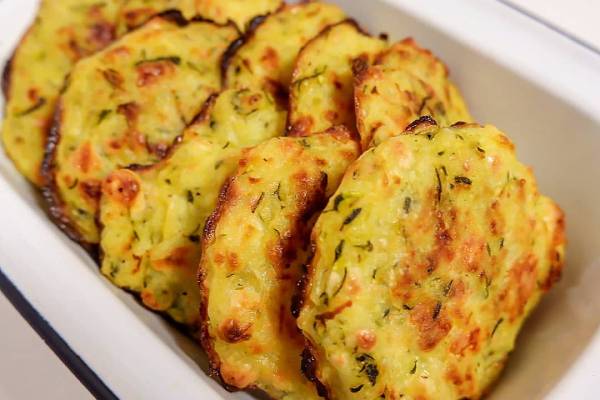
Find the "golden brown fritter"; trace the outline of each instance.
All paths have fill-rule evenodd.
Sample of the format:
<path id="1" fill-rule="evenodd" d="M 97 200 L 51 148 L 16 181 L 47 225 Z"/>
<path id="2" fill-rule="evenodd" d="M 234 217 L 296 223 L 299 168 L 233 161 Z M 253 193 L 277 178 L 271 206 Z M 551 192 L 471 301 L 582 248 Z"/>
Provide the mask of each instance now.
<path id="1" fill-rule="evenodd" d="M 198 121 L 186 130 L 181 140 L 166 159 L 150 167 L 116 170 L 104 181 L 100 218 L 101 225 L 102 273 L 117 285 L 140 295 L 143 303 L 151 309 L 165 312 L 176 321 L 194 328 L 198 321 L 199 303 L 196 274 L 200 256 L 200 241 L 206 219 L 213 212 L 222 186 L 236 169 L 243 149 L 282 134 L 285 127 L 286 113 L 277 107 L 270 95 L 262 91 L 234 90 L 225 91 L 209 100 Z"/>
<path id="2" fill-rule="evenodd" d="M 289 122 L 290 134 L 296 136 L 304 136 L 316 131 L 321 131 L 342 124 L 354 130 L 356 125 L 352 66 L 354 59 L 359 58 L 366 63 L 371 62 L 375 55 L 381 52 L 387 45 L 386 41 L 372 37 L 362 31 L 355 21 L 347 20 L 327 28 L 305 45 L 296 60 L 290 92 L 290 109 Z"/>
<path id="3" fill-rule="evenodd" d="M 304 369 L 325 387 L 331 399 L 372 399 L 381 397 L 399 399 L 479 399 L 500 372 L 524 320 L 560 274 L 564 257 L 564 216 L 555 203 L 539 194 L 532 171 L 516 160 L 513 143 L 493 126 L 463 125 L 442 129 L 425 120 L 403 135 L 389 139 L 367 152 L 349 168 L 340 187 L 317 222 L 313 234 L 315 254 L 306 279 L 304 303 L 298 323 L 310 343 Z"/>
<path id="4" fill-rule="evenodd" d="M 163 158 L 175 139 L 194 118 L 210 95 L 220 90 L 219 62 L 222 54 L 237 35 L 236 27 L 219 25 L 209 22 L 193 22 L 182 25 L 179 18 L 174 21 L 165 16 L 155 18 L 138 30 L 125 36 L 106 49 L 78 63 L 72 72 L 66 88 L 60 99 L 45 163 L 45 194 L 53 215 L 60 226 L 70 233 L 71 237 L 84 243 L 98 243 L 99 237 L 95 219 L 100 195 L 100 183 L 112 170 L 134 164 L 151 164 Z"/>
<path id="5" fill-rule="evenodd" d="M 298 332 L 290 310 L 295 286 L 301 275 L 310 230 L 315 214 L 321 210 L 330 194 L 334 191 L 347 167 L 358 155 L 358 145 L 344 127 L 337 127 L 323 133 L 304 138 L 276 138 L 256 147 L 244 156 L 236 173 L 224 189 L 217 208 L 207 224 L 200 267 L 200 280 L 202 295 L 202 343 L 209 355 L 213 369 L 231 389 L 260 388 L 276 399 L 317 399 L 317 393 L 312 384 L 301 375 L 300 367 L 303 338 Z"/>
<path id="6" fill-rule="evenodd" d="M 5 150 L 17 168 L 28 180 L 39 186 L 42 182 L 40 171 L 47 134 L 50 126 L 57 98 L 65 77 L 78 60 L 105 47 L 115 39 L 115 25 L 118 11 L 122 4 L 123 0 L 109 0 L 101 3 L 96 0 L 63 0 L 59 1 L 43 0 L 34 21 L 20 42 L 5 70 L 3 86 L 7 101 L 2 128 L 2 138 Z"/>
<path id="7" fill-rule="evenodd" d="M 421 48 L 410 38 L 397 43 L 387 50 L 379 54 L 373 66 L 359 59 L 355 62 L 355 95 L 357 122 L 363 149 L 367 149 L 370 145 L 376 145 L 388 138 L 402 133 L 409 124 L 421 116 L 430 115 L 442 126 L 447 126 L 457 122 L 468 122 L 472 120 L 462 97 L 454 85 L 449 80 L 447 67 L 429 51 Z"/>
<path id="8" fill-rule="evenodd" d="M 229 49 L 228 55 L 223 64 L 227 87 L 250 87 L 254 86 L 266 88 L 279 97 L 285 97 L 292 78 L 293 66 L 297 56 L 302 47 L 311 39 L 330 24 L 338 22 L 345 18 L 343 11 L 336 6 L 318 2 L 311 2 L 284 6 L 276 12 L 266 17 L 253 21 L 253 25 L 243 37 Z"/>

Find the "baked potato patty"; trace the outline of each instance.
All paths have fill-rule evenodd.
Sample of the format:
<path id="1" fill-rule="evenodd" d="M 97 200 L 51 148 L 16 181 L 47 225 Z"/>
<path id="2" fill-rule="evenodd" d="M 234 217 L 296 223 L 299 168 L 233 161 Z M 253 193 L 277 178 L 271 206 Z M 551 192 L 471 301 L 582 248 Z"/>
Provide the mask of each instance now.
<path id="1" fill-rule="evenodd" d="M 539 194 L 532 171 L 516 160 L 513 143 L 493 126 L 465 125 L 442 129 L 425 119 L 403 135 L 389 139 L 367 152 L 349 168 L 340 187 L 317 222 L 313 234 L 315 253 L 306 278 L 304 302 L 298 322 L 309 343 L 306 359 L 307 371 L 327 389 L 330 399 L 439 399 L 480 398 L 500 372 L 526 317 L 560 275 L 564 256 L 564 215 L 553 201 Z"/>
<path id="2" fill-rule="evenodd" d="M 275 138 L 246 153 L 237 171 L 224 190 L 216 210 L 207 223 L 200 267 L 200 281 L 202 297 L 202 343 L 210 358 L 213 370 L 221 376 L 224 383 L 233 389 L 260 388 L 276 399 L 314 399 L 318 397 L 315 388 L 300 372 L 301 357 L 303 342 L 291 313 L 291 305 L 295 286 L 302 273 L 313 216 L 325 205 L 327 196 L 333 193 L 347 167 L 358 155 L 358 145 L 344 127 L 336 127 L 324 133 L 304 138 Z"/>
<path id="3" fill-rule="evenodd" d="M 196 274 L 200 257 L 200 241 L 206 219 L 214 210 L 221 187 L 236 168 L 243 149 L 284 133 L 286 112 L 278 108 L 267 92 L 242 89 L 226 91 L 208 101 L 198 121 L 186 130 L 181 140 L 166 159 L 150 167 L 116 170 L 104 181 L 100 208 L 102 263 L 101 272 L 117 285 L 139 294 L 143 303 L 151 309 L 165 312 L 176 321 L 194 328 L 198 322 L 199 302 Z"/>
<path id="4" fill-rule="evenodd" d="M 98 243 L 99 237 L 95 219 L 100 195 L 100 183 L 112 170 L 134 164 L 151 164 L 163 158 L 175 139 L 194 118 L 210 95 L 220 90 L 221 84 L 219 69 L 220 58 L 228 46 L 238 35 L 234 26 L 195 21 L 181 26 L 181 19 L 164 16 L 155 18 L 139 29 L 125 36 L 106 49 L 79 62 L 73 70 L 59 102 L 44 164 L 45 184 L 44 192 L 55 220 L 71 237 L 84 243 Z"/>

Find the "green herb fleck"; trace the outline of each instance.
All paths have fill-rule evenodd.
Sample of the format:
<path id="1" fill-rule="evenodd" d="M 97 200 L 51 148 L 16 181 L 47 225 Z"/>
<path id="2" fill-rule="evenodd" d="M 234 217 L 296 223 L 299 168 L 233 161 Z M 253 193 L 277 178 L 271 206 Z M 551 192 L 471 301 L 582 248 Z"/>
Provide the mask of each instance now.
<path id="1" fill-rule="evenodd" d="M 437 180 L 437 202 L 439 203 L 441 202 L 442 190 L 442 185 L 440 175 L 438 170 L 436 167 L 435 171 Z"/>
<path id="2" fill-rule="evenodd" d="M 363 387 L 364 385 L 363 384 L 350 388 L 350 390 L 352 393 L 356 393 L 360 391 Z"/>
<path id="3" fill-rule="evenodd" d="M 193 204 L 194 202 L 194 196 L 192 192 L 193 191 L 188 190 L 187 193 L 187 200 L 188 202 Z"/>
<path id="4" fill-rule="evenodd" d="M 255 202 L 252 207 L 252 213 L 254 214 L 256 211 L 258 207 L 264 198 L 265 194 L 263 191 Z"/>
<path id="5" fill-rule="evenodd" d="M 433 316 L 433 320 L 435 320 L 439 317 L 440 311 L 441 313 L 442 304 L 441 302 L 437 302 L 434 308 L 432 318 Z"/>
<path id="6" fill-rule="evenodd" d="M 334 263 L 337 262 L 340 257 L 341 257 L 345 243 L 345 240 L 341 240 L 337 246 L 336 247 L 335 252 Z"/>
<path id="7" fill-rule="evenodd" d="M 343 194 L 340 194 L 336 196 L 334 200 L 334 206 L 333 210 L 337 212 L 338 210 L 339 212 L 339 207 L 340 205 L 345 199 Z"/>
<path id="8" fill-rule="evenodd" d="M 299 79 L 291 85 L 295 86 L 296 90 L 300 90 L 301 87 L 303 83 L 316 78 L 324 74 L 327 69 L 327 65 L 321 68 L 316 70 L 313 74 Z"/>
<path id="9" fill-rule="evenodd" d="M 342 280 L 339 286 L 332 295 L 332 299 L 334 297 L 340 292 L 344 285 L 347 277 L 347 272 L 348 274 L 347 268 L 344 268 L 344 273 L 342 279 Z"/>
<path id="10" fill-rule="evenodd" d="M 414 364 L 411 370 L 410 369 L 410 374 L 413 375 L 416 373 L 417 367 L 417 360 L 415 360 Z"/>
<path id="11" fill-rule="evenodd" d="M 149 63 L 153 63 L 165 61 L 169 62 L 176 65 L 180 65 L 181 63 L 181 58 L 178 56 L 162 56 L 164 57 L 159 57 L 151 59 L 147 59 L 141 60 L 135 63 L 136 68 L 137 67 L 144 64 Z"/>
<path id="12" fill-rule="evenodd" d="M 279 182 L 277 187 L 273 194 L 276 195 L 279 201 L 282 201 L 280 190 L 281 190 L 281 182 Z"/>
<path id="13" fill-rule="evenodd" d="M 405 214 L 409 214 L 411 210 L 412 200 L 412 198 L 410 197 L 406 197 L 404 200 L 404 205 L 403 207 Z"/>
<path id="14" fill-rule="evenodd" d="M 342 225 L 340 228 L 341 231 L 344 227 L 345 226 L 350 224 L 361 214 L 362 210 L 362 208 L 356 208 L 348 215 L 342 224 Z"/>
<path id="15" fill-rule="evenodd" d="M 112 110 L 108 109 L 103 109 L 99 114 L 97 125 L 100 125 L 112 112 Z"/>
<path id="16" fill-rule="evenodd" d="M 503 318 L 500 318 L 496 323 L 491 333 L 490 337 L 493 337 L 495 333 L 500 325 L 504 320 Z"/>
<path id="17" fill-rule="evenodd" d="M 368 354 L 363 353 L 359 355 L 355 358 L 358 363 L 363 364 L 359 372 L 364 373 L 367 377 L 372 386 L 375 386 L 379 373 L 378 368 L 373 357 Z"/>
<path id="18" fill-rule="evenodd" d="M 366 244 L 360 245 L 356 245 L 353 247 L 357 248 L 371 252 L 373 251 L 374 247 L 371 241 L 369 239 Z"/>
<path id="19" fill-rule="evenodd" d="M 32 113 L 36 111 L 45 105 L 47 101 L 44 97 L 40 97 L 32 106 L 16 114 L 19 117 L 25 116 Z"/>
<path id="20" fill-rule="evenodd" d="M 462 176 L 456 176 L 454 179 L 455 183 L 458 184 L 471 185 L 472 183 L 472 182 L 469 178 Z"/>
<path id="21" fill-rule="evenodd" d="M 450 280 L 448 284 L 445 286 L 444 291 L 444 296 L 448 296 L 452 288 L 453 282 L 453 280 Z"/>

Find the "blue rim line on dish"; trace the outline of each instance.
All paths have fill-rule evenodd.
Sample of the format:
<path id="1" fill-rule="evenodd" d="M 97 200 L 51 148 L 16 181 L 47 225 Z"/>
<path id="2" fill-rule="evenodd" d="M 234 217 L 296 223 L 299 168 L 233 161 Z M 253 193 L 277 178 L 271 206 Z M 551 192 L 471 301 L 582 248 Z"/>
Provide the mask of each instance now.
<path id="1" fill-rule="evenodd" d="M 515 4 L 508 0 L 496 0 L 500 3 L 516 12 L 521 14 L 568 39 L 573 42 L 593 53 L 596 55 L 600 56 L 600 50 L 593 45 L 586 41 L 566 31 L 554 24 L 548 21 L 543 18 L 536 15 Z"/>
<path id="2" fill-rule="evenodd" d="M 118 400 L 118 398 L 98 376 L 73 350 L 29 302 L 4 273 L 0 268 L 0 290 L 19 313 L 42 339 L 46 344 L 96 399 L 103 400 Z"/>
<path id="3" fill-rule="evenodd" d="M 0 290 L 39 336 L 44 340 L 46 344 L 94 397 L 100 400 L 118 400 L 118 398 L 93 370 L 70 347 L 19 291 L 14 285 L 4 274 L 0 267 Z M 600 56 L 600 50 L 588 43 L 535 15 L 505 0 L 496 0 L 501 4 L 554 32 L 595 54 Z"/>

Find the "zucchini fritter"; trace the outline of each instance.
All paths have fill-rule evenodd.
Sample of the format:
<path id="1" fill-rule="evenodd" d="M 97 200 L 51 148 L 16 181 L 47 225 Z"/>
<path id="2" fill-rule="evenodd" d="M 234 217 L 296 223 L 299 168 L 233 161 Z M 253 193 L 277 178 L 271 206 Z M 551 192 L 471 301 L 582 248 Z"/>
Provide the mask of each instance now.
<path id="1" fill-rule="evenodd" d="M 196 276 L 200 255 L 200 240 L 206 219 L 214 210 L 221 187 L 236 168 L 243 149 L 284 133 L 286 113 L 278 108 L 267 92 L 243 90 L 225 90 L 218 98 L 209 100 L 198 121 L 186 130 L 180 143 L 175 146 L 168 158 L 151 167 L 116 170 L 104 181 L 100 217 L 101 225 L 102 272 L 118 286 L 140 294 L 144 304 L 153 310 L 164 311 L 177 321 L 194 327 L 198 321 L 199 299 Z"/>
<path id="2" fill-rule="evenodd" d="M 332 126 L 342 124 L 348 127 L 356 127 L 352 66 L 353 60 L 360 57 L 365 62 L 371 63 L 373 57 L 386 47 L 386 41 L 372 37 L 362 31 L 355 21 L 347 20 L 327 28 L 305 46 L 300 53 L 295 65 L 290 92 L 290 109 L 289 122 L 290 134 L 296 136 L 304 136 L 308 133 L 327 129 Z"/>
<path id="3" fill-rule="evenodd" d="M 411 39 L 404 39 L 379 55 L 373 66 L 359 59 L 355 64 L 355 95 L 357 122 L 364 150 L 370 145 L 377 145 L 387 138 L 401 133 L 413 121 L 424 115 L 431 115 L 441 126 L 447 126 L 457 122 L 468 122 L 472 120 L 464 101 L 456 88 L 449 80 L 447 67 L 429 51 L 421 48 Z"/>
<path id="4" fill-rule="evenodd" d="M 214 371 L 233 389 L 260 388 L 276 399 L 317 399 L 317 392 L 311 383 L 302 376 L 300 368 L 303 337 L 299 334 L 290 309 L 295 286 L 302 273 L 313 216 L 326 204 L 327 197 L 335 190 L 347 166 L 358 156 L 359 148 L 346 128 L 336 127 L 324 133 L 304 138 L 285 137 L 273 139 L 248 152 L 240 163 L 240 167 L 224 190 L 216 210 L 207 223 L 200 267 L 200 281 L 202 296 L 202 343 L 208 354 Z"/>
<path id="5" fill-rule="evenodd" d="M 306 354 L 305 368 L 328 389 L 330 397 L 336 399 L 440 399 L 479 398 L 496 378 L 513 346 L 519 329 L 542 295 L 560 276 L 564 254 L 564 216 L 555 203 L 539 194 L 532 171 L 516 160 L 513 143 L 493 126 L 463 125 L 450 128 L 438 128 L 429 120 L 432 125 L 421 124 L 405 134 L 389 139 L 366 153 L 350 167 L 339 189 L 317 222 L 313 234 L 315 254 L 306 279 L 304 302 L 298 324 L 310 342 L 310 354 Z"/>
<path id="6" fill-rule="evenodd" d="M 336 6 L 317 2 L 312 2 L 292 5 L 286 5 L 276 12 L 264 18 L 254 21 L 248 32 L 229 49 L 228 55 L 223 64 L 227 87 L 250 87 L 255 86 L 267 88 L 279 97 L 283 94 L 287 94 L 287 89 L 292 78 L 293 63 L 302 47 L 313 37 L 329 25 L 340 21 L 345 18 L 343 11 Z"/>
<path id="7" fill-rule="evenodd" d="M 114 40 L 116 16 L 123 0 L 109 0 L 100 3 L 96 0 L 63 0 L 59 1 L 43 0 L 36 17 L 6 67 L 3 86 L 7 101 L 2 129 L 2 138 L 6 152 L 20 172 L 29 180 L 37 186 L 42 184 L 40 173 L 47 133 L 50 125 L 57 98 L 65 77 L 76 61 L 105 47 Z"/>
<path id="8" fill-rule="evenodd" d="M 194 118 L 210 95 L 220 90 L 219 59 L 228 46 L 238 36 L 235 27 L 197 21 L 181 26 L 164 16 L 155 18 L 138 30 L 125 36 L 106 49 L 79 62 L 73 70 L 59 102 L 44 164 L 45 184 L 44 192 L 55 220 L 72 238 L 84 244 L 93 244 L 99 241 L 98 231 L 95 221 L 102 180 L 115 169 L 134 164 L 150 164 L 164 158 L 173 141 Z"/>

